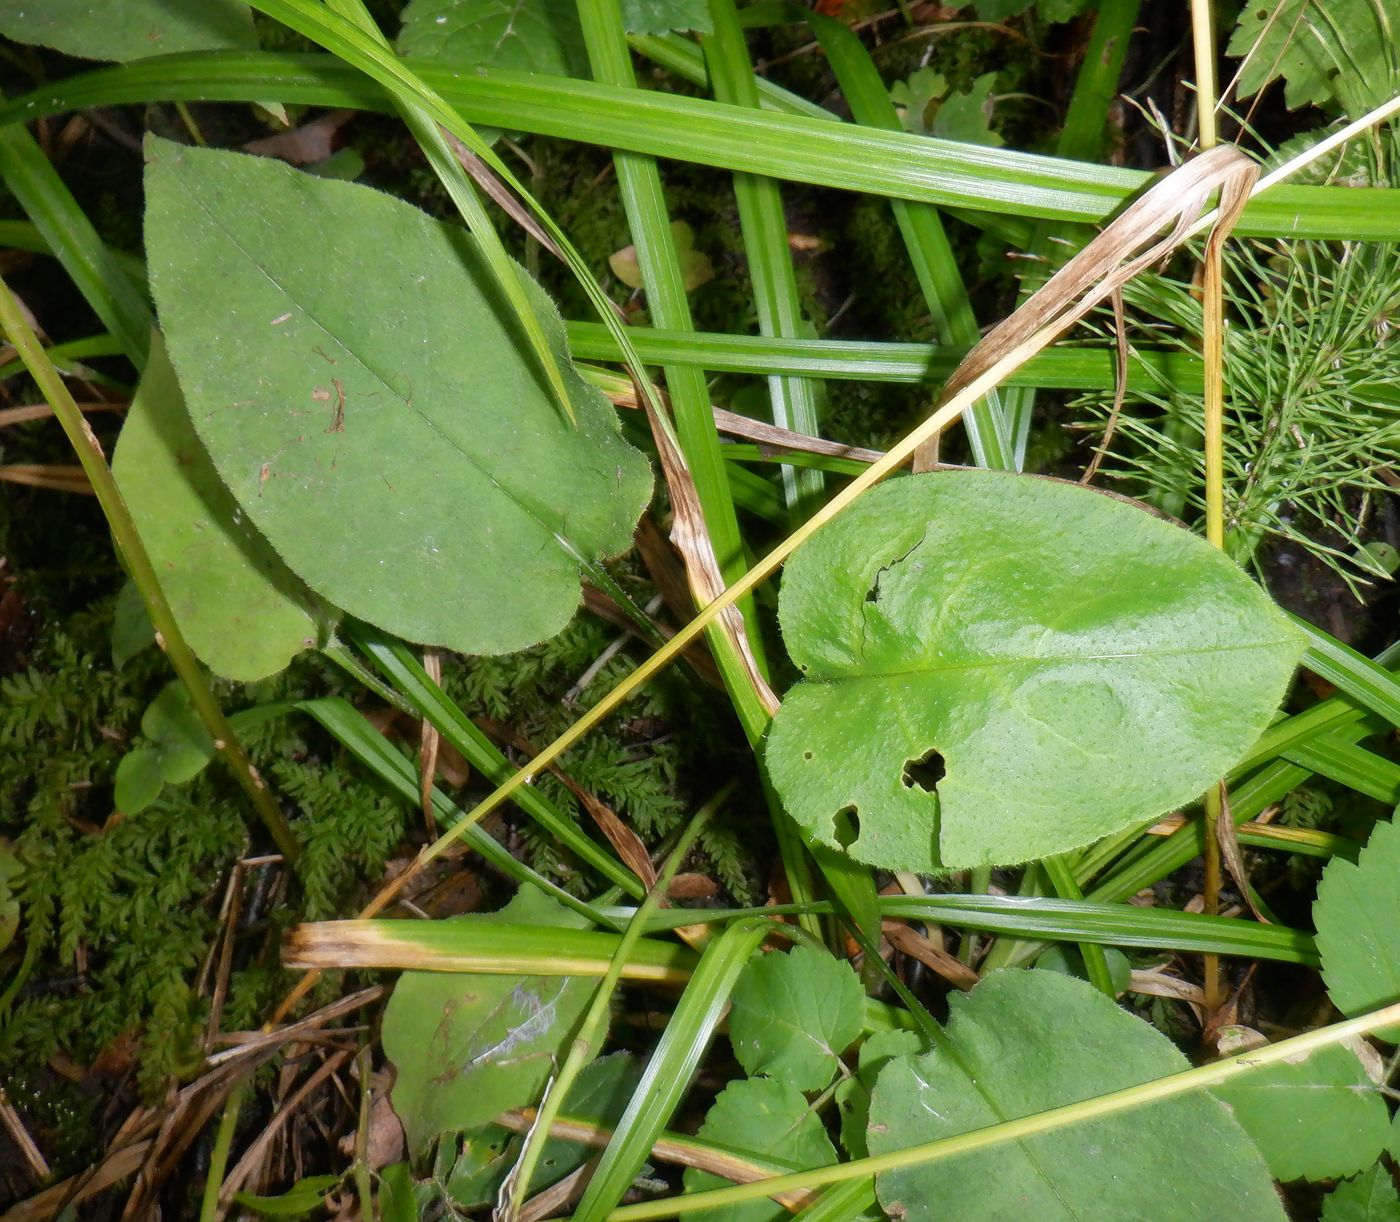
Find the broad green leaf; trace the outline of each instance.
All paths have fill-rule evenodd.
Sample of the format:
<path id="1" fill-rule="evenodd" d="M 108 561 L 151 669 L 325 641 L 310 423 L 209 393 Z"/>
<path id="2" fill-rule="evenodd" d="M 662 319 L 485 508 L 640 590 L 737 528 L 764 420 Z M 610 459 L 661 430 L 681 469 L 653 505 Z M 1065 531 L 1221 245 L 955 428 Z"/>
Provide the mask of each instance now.
<path id="1" fill-rule="evenodd" d="M 129 578 L 119 592 L 114 606 L 111 645 L 113 668 L 120 671 L 133 655 L 154 644 L 154 631 L 139 590 Z M 123 449 L 120 436 L 113 459 L 114 470 Z M 128 422 L 137 410 L 135 400 L 127 416 Z M 142 537 L 150 550 L 150 537 L 143 528 Z M 126 499 L 130 507 L 132 497 L 128 495 Z"/>
<path id="2" fill-rule="evenodd" d="M 572 0 L 413 0 L 403 12 L 403 25 L 397 44 L 400 54 L 432 59 L 459 68 L 494 67 L 559 77 L 589 77 L 589 64 L 575 5 Z"/>
<path id="3" fill-rule="evenodd" d="M 889 1217 L 909 1220 L 1027 1218 L 1040 1222 L 1076 1218 L 1212 1218 L 1224 1207 L 1234 1222 L 1286 1218 L 1262 1157 L 1220 1101 L 1205 1094 L 1182 1096 L 972 1154 L 878 1175 L 878 1196 Z M 1187 1061 L 1169 1040 L 1086 983 L 1057 973 L 1009 970 L 991 973 L 971 992 L 950 997 L 949 1049 L 893 1060 L 878 1077 L 870 1107 L 869 1149 L 875 1155 L 937 1140 L 1131 1086 L 1188 1068 Z"/>
<path id="4" fill-rule="evenodd" d="M 230 49 L 255 50 L 258 44 L 249 7 L 240 0 L 0 0 L 0 34 L 19 42 L 45 46 L 82 59 L 124 61 L 177 52 Z"/>
<path id="5" fill-rule="evenodd" d="M 1229 55 L 1245 59 L 1236 89 L 1241 97 L 1250 97 L 1279 76 L 1286 81 L 1285 101 L 1288 108 L 1336 103 L 1349 117 L 1359 117 L 1366 109 L 1384 102 L 1400 90 L 1400 72 L 1393 49 L 1400 26 L 1400 0 L 1250 0 L 1243 7 L 1227 49 Z"/>
<path id="6" fill-rule="evenodd" d="M 908 1030 L 890 1030 L 872 1033 L 861 1045 L 856 1073 L 845 1079 L 838 1085 L 835 1096 L 840 1114 L 840 1134 L 842 1143 L 851 1158 L 862 1158 L 868 1156 L 867 1135 L 871 1094 L 880 1072 L 890 1061 L 899 1056 L 914 1055 L 925 1050 L 925 1042 L 918 1033 Z"/>
<path id="7" fill-rule="evenodd" d="M 1355 864 L 1335 856 L 1327 866 L 1318 888 L 1313 914 L 1324 982 L 1332 1002 L 1345 1014 L 1352 1017 L 1400 1000 L 1400 858 L 1400 826 L 1392 822 L 1378 822 Z M 1400 1042 L 1400 1029 L 1390 1027 L 1376 1034 L 1393 1042 Z"/>
<path id="8" fill-rule="evenodd" d="M 577 426 L 554 404 L 471 236 L 367 187 L 313 177 L 271 160 L 150 142 L 147 242 L 153 292 L 196 430 L 234 498 L 291 569 L 326 601 L 406 639 L 476 653 L 506 653 L 553 636 L 568 622 L 580 600 L 579 567 L 624 550 L 652 487 L 647 461 L 622 440 L 613 407 L 565 362 Z M 541 290 L 524 282 L 560 355 L 565 351 L 561 321 Z"/>
<path id="9" fill-rule="evenodd" d="M 741 1155 L 759 1156 L 770 1162 L 796 1171 L 836 1163 L 838 1157 L 818 1114 L 801 1093 L 791 1085 L 770 1079 L 748 1079 L 731 1082 L 716 1098 L 696 1136 Z M 775 1222 L 789 1216 L 783 1207 L 767 1200 L 707 1210 L 692 1216 L 701 1222 Z M 726 1186 L 730 1182 L 710 1173 L 690 1168 L 683 1175 L 685 1190 L 693 1193 Z"/>
<path id="10" fill-rule="evenodd" d="M 1267 1067 L 1215 1089 L 1214 1093 L 1229 1105 L 1239 1123 L 1259 1146 L 1275 1179 L 1285 1181 L 1297 1179 L 1324 1180 L 1352 1175 L 1371 1164 L 1383 1151 L 1389 1134 L 1389 1117 L 1384 1099 L 1355 1054 L 1341 1045 L 1316 1051 L 1305 1060 Z"/>
<path id="11" fill-rule="evenodd" d="M 1400 1197 L 1388 1170 L 1383 1164 L 1378 1163 L 1367 1171 L 1338 1185 L 1324 1200 L 1320 1222 L 1400 1222 Z"/>
<path id="12" fill-rule="evenodd" d="M 817 1090 L 825 1087 L 836 1073 L 840 1054 L 855 1040 L 862 1028 L 864 993 L 851 966 L 812 946 L 799 946 L 787 953 L 776 952 L 760 955 L 747 966 L 734 987 L 729 1023 L 730 1040 L 738 1060 L 749 1075 L 763 1074 L 785 1082 L 800 1090 Z"/>
<path id="13" fill-rule="evenodd" d="M 708 33 L 713 30 L 713 23 L 706 0 L 621 0 L 621 8 L 625 29 L 629 34 L 656 35 L 674 31 Z"/>
<path id="14" fill-rule="evenodd" d="M 787 647 L 806 678 L 786 694 L 767 743 L 767 768 L 790 813 L 813 837 L 870 864 L 918 871 L 1021 862 L 1072 849 L 1192 801 L 1247 750 L 1278 706 L 1304 644 L 1299 633 L 1235 565 L 1200 539 L 1124 501 L 1056 480 L 968 470 L 900 478 L 878 487 L 796 553 L 784 571 L 779 616 Z"/>
<path id="15" fill-rule="evenodd" d="M 114 798 L 117 808 L 125 814 L 137 813 L 157 797 L 164 784 L 182 784 L 188 782 L 204 768 L 216 753 L 213 742 L 193 707 L 188 692 L 181 680 L 172 680 L 162 689 L 143 714 L 140 728 L 152 745 L 134 748 L 120 761 L 115 775 Z"/>
<path id="16" fill-rule="evenodd" d="M 319 604 L 248 521 L 220 479 L 193 428 L 162 340 L 154 336 L 149 361 L 119 438 L 112 469 L 158 572 L 162 589 L 191 648 L 217 675 L 247 683 L 280 672 L 298 652 L 317 646 Z M 137 637 L 121 615 L 114 626 L 114 656 L 119 627 L 133 639 L 122 647 L 128 655 Z"/>
<path id="17" fill-rule="evenodd" d="M 383 1014 L 382 1040 L 385 1053 L 397 1070 L 391 1099 L 405 1130 L 411 1152 L 422 1152 L 441 1132 L 478 1129 L 507 1109 L 535 1102 L 554 1070 L 556 1058 L 571 1038 L 592 996 L 594 981 L 575 977 L 404 972 Z M 539 892 L 522 888 L 507 906 L 496 913 L 455 918 L 450 923 L 463 926 L 496 922 L 578 928 L 587 922 Z"/>

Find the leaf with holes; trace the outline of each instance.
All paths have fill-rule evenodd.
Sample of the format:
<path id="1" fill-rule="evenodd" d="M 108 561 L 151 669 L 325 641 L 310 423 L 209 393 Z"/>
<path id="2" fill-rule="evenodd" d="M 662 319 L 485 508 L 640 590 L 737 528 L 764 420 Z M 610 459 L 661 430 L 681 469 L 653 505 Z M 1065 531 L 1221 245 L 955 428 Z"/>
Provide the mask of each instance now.
<path id="1" fill-rule="evenodd" d="M 0 34 L 19 42 L 49 47 L 75 57 L 109 61 L 126 61 L 152 56 L 202 50 L 256 50 L 258 45 L 250 8 L 239 0 L 104 0 L 99 5 L 90 0 L 0 0 Z"/>
<path id="2" fill-rule="evenodd" d="M 729 1023 L 731 1044 L 740 1063 L 750 1075 L 762 1074 L 779 1079 L 801 1090 L 817 1090 L 827 1085 L 836 1072 L 839 1056 L 862 1030 L 863 992 L 851 966 L 814 947 L 798 946 L 788 953 L 771 953 L 757 957 L 745 969 L 734 988 Z"/>
<path id="3" fill-rule="evenodd" d="M 1249 98 L 1277 77 L 1285 79 L 1285 103 L 1290 108 L 1337 103 L 1345 114 L 1356 117 L 1400 92 L 1400 69 L 1394 51 L 1400 19 L 1400 6 L 1392 0 L 1251 0 L 1242 7 L 1227 53 L 1243 60 L 1239 73 L 1238 94 Z"/>
<path id="4" fill-rule="evenodd" d="M 596 981 L 579 977 L 404 972 L 383 1014 L 382 1047 L 397 1071 L 390 1099 L 404 1127 L 411 1151 L 419 1154 L 442 1132 L 479 1129 L 505 1110 L 536 1102 L 568 1041 L 573 1037 L 594 992 Z M 586 927 L 587 921 L 531 888 L 521 888 L 507 906 L 496 913 L 452 918 L 457 923 L 504 922 L 575 928 Z"/>
<path id="5" fill-rule="evenodd" d="M 564 361 L 576 425 L 561 413 L 470 235 L 368 187 L 311 176 L 272 160 L 150 141 L 146 233 L 152 287 L 191 420 L 231 495 L 289 567 L 324 600 L 406 639 L 474 653 L 504 653 L 557 635 L 580 602 L 579 568 L 625 550 L 652 487 L 647 460 L 622 439 L 613 407 Z M 524 284 L 559 354 L 566 353 L 561 319 L 541 290 L 528 279 Z"/>
<path id="6" fill-rule="evenodd" d="M 731 1082 L 717 1097 L 696 1135 L 736 1153 L 755 1157 L 793 1172 L 835 1163 L 838 1157 L 817 1111 L 793 1085 L 768 1079 L 750 1079 Z M 787 1209 L 768 1200 L 706 1210 L 693 1216 L 703 1222 L 776 1222 L 789 1216 Z M 686 1192 L 695 1193 L 728 1186 L 729 1182 L 716 1175 L 691 1168 L 685 1171 L 683 1179 Z"/>
<path id="7" fill-rule="evenodd" d="M 919 1222 L 955 1218 L 962 1222 L 1009 1218 L 1206 1218 L 1218 1216 L 1222 1201 L 1235 1222 L 1282 1222 L 1285 1217 L 1263 1159 L 1223 1104 L 1203 1092 L 1162 1101 L 972 1153 L 885 1172 L 876 1178 L 879 1201 L 891 1218 Z M 951 995 L 947 1046 L 922 1056 L 895 1058 L 879 1075 L 870 1105 L 869 1149 L 874 1156 L 972 1131 L 1128 1087 L 1189 1068 L 1185 1057 L 1166 1037 L 1083 981 L 1038 969 L 992 972 L 969 993 Z"/>
<path id="8" fill-rule="evenodd" d="M 589 62 L 574 0 L 413 0 L 405 10 L 397 47 L 402 55 L 429 58 L 457 68 L 493 67 L 554 76 L 589 77 Z"/>
<path id="9" fill-rule="evenodd" d="M 282 671 L 297 653 L 317 646 L 321 622 L 331 616 L 253 528 L 223 484 L 194 431 L 163 343 L 158 335 L 153 340 L 149 362 L 121 432 L 113 458 L 113 472 L 157 570 L 163 592 L 191 648 L 217 675 L 249 683 Z M 144 640 L 151 640 L 151 629 L 138 595 L 135 612 L 119 614 L 112 630 L 116 657 L 118 627 L 123 629 L 122 653 L 128 657 L 141 637 L 124 625 L 129 618 L 144 626 Z"/>
<path id="10" fill-rule="evenodd" d="M 1304 645 L 1301 635 L 1239 568 L 1202 540 L 1128 502 L 1056 480 L 969 470 L 900 478 L 875 489 L 798 551 L 784 572 L 779 611 L 784 640 L 806 679 L 785 694 L 765 751 L 770 775 L 789 812 L 815 838 L 876 866 L 919 871 L 1021 862 L 1072 849 L 1192 801 L 1246 752 L 1275 712 Z"/>
<path id="11" fill-rule="evenodd" d="M 1395 933 L 1400 929 L 1400 824 L 1379 821 L 1355 863 L 1336 856 L 1329 862 L 1319 884 L 1313 912 L 1317 946 L 1322 962 L 1322 976 L 1332 1001 L 1345 1015 L 1356 1016 L 1400 1000 L 1400 944 Z M 1393 1042 L 1400 1042 L 1400 1027 L 1390 1027 L 1376 1034 Z"/>

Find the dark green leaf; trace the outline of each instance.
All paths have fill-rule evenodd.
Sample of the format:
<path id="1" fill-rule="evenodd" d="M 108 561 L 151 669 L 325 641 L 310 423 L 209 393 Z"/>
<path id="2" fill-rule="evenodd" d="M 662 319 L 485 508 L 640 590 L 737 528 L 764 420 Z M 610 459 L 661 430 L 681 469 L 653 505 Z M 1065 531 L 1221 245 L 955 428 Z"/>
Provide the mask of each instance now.
<path id="1" fill-rule="evenodd" d="M 249 50 L 258 46 L 250 8 L 237 0 L 79 0 L 0 0 L 0 33 L 19 42 L 43 45 L 80 58 L 123 61 L 187 51 L 232 49 Z"/>
<path id="2" fill-rule="evenodd" d="M 152 142 L 148 178 L 147 242 L 153 290 L 194 425 L 233 497 L 294 572 L 327 601 L 404 638 L 477 653 L 515 650 L 557 634 L 579 604 L 579 565 L 626 548 L 652 485 L 646 460 L 621 439 L 613 407 L 565 362 L 577 426 L 560 414 L 471 237 L 373 189 L 306 175 L 271 160 Z M 542 292 L 528 280 L 525 287 L 559 353 L 564 353 L 561 322 Z"/>
<path id="3" fill-rule="evenodd" d="M 129 579 L 120 590 L 114 607 L 111 646 L 113 668 L 118 671 L 137 653 L 154 643 L 154 631 L 139 590 Z M 143 530 L 142 538 L 150 548 L 150 538 Z M 128 413 L 128 422 L 135 407 L 135 403 Z M 119 437 L 117 453 L 121 453 L 121 441 Z"/>

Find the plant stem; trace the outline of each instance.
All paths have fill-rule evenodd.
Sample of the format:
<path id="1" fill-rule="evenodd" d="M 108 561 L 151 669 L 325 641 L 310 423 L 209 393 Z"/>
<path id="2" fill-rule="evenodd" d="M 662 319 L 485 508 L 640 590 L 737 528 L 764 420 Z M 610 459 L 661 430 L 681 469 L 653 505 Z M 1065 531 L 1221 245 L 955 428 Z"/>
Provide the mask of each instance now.
<path id="1" fill-rule="evenodd" d="M 228 1159 L 233 1138 L 236 1131 L 242 1104 L 247 1091 L 249 1078 L 245 1078 L 234 1085 L 225 1102 L 213 1145 L 200 1208 L 199 1222 L 216 1222 L 219 1216 L 219 1199 L 227 1170 Z"/>
<path id="2" fill-rule="evenodd" d="M 290 863 L 297 860 L 300 850 L 290 828 L 220 708 L 198 662 L 184 638 L 160 586 L 156 571 L 97 439 L 23 315 L 11 290 L 0 278 L 0 326 L 55 413 L 71 443 L 107 519 L 118 552 L 140 592 L 162 648 L 189 693 L 194 708 L 282 854 Z"/>
<path id="3" fill-rule="evenodd" d="M 1208 241 L 1203 262 L 1202 308 L 1203 312 L 1205 520 L 1207 541 L 1217 548 L 1224 549 L 1223 397 L 1223 267 L 1221 243 Z M 1218 136 L 1215 116 L 1215 45 L 1210 0 L 1192 0 L 1191 7 L 1196 70 L 1199 143 L 1203 151 L 1216 147 Z M 1205 821 L 1203 907 L 1206 915 L 1218 914 L 1222 878 L 1221 853 L 1217 829 L 1222 806 L 1220 785 L 1212 785 L 1205 794 L 1202 814 Z M 1223 1000 L 1219 957 L 1212 955 L 1203 956 L 1204 993 L 1207 1012 L 1216 1010 Z"/>

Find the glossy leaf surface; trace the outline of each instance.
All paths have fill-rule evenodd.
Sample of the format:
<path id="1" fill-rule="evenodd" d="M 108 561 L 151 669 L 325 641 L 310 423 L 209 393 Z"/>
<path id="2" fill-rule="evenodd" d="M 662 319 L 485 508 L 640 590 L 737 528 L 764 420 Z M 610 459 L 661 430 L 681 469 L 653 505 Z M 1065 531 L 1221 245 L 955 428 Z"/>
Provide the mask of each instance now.
<path id="1" fill-rule="evenodd" d="M 1193 800 L 1251 746 L 1277 707 L 1303 647 L 1300 635 L 1243 572 L 1203 541 L 1129 503 L 1055 480 L 969 471 L 900 478 L 875 489 L 797 553 L 784 572 L 779 615 L 788 650 L 807 678 L 785 694 L 765 755 L 771 776 L 791 815 L 815 838 L 874 865 L 914 870 L 1015 863 L 1071 849 Z"/>

